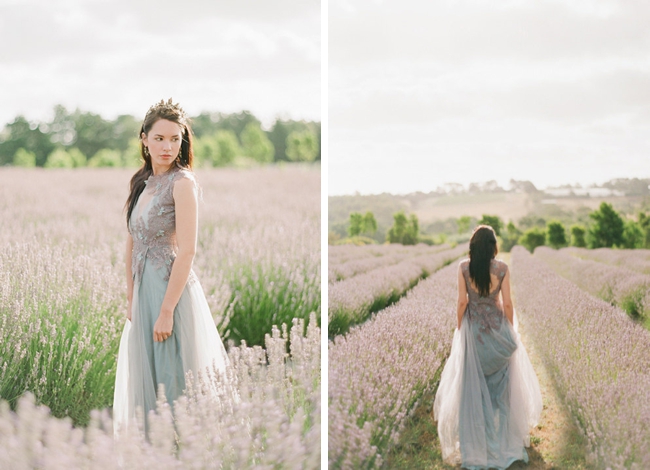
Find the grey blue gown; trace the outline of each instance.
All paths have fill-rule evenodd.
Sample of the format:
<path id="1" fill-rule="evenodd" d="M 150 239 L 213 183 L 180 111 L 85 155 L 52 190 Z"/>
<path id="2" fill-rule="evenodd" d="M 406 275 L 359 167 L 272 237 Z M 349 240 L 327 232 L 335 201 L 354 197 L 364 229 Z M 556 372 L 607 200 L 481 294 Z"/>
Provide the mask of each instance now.
<path id="1" fill-rule="evenodd" d="M 529 429 L 538 423 L 542 407 L 541 393 L 536 375 L 517 331 L 516 315 L 514 328 L 506 319 L 499 298 L 502 282 L 508 269 L 504 262 L 492 259 L 490 271 L 498 280 L 498 286 L 486 297 L 480 296 L 472 286 L 469 277 L 469 259 L 459 263 L 466 284 L 469 302 L 461 323 L 461 329 L 455 331 L 451 352 L 443 371 L 434 404 L 434 414 L 438 424 L 438 429 L 444 460 L 452 464 L 461 464 L 464 469 L 505 469 L 517 460 L 529 461 L 525 447 L 529 446 Z"/>
<path id="2" fill-rule="evenodd" d="M 126 322 L 121 339 L 117 367 L 113 410 L 114 430 L 117 436 L 123 430 L 136 429 L 146 433 L 146 415 L 156 407 L 158 385 L 163 383 L 167 400 L 170 404 L 184 392 L 186 373 L 199 374 L 211 370 L 217 376 L 223 375 L 228 363 L 228 357 L 213 320 L 201 286 L 194 272 L 190 272 L 189 278 L 173 314 L 173 327 L 171 336 L 163 342 L 153 342 L 153 328 L 159 314 L 177 251 L 173 189 L 176 182 L 185 177 L 196 184 L 193 172 L 175 165 L 166 173 L 149 177 L 132 213 L 129 223 L 129 230 L 133 239 L 132 266 L 134 285 L 131 320 Z M 139 420 L 137 409 L 143 412 Z"/>

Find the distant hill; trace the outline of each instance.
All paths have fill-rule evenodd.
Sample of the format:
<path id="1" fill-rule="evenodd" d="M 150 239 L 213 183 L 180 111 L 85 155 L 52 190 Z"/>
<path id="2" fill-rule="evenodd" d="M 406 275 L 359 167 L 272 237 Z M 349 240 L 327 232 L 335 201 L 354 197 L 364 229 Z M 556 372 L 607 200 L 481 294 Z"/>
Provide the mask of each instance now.
<path id="1" fill-rule="evenodd" d="M 439 190 L 428 193 L 417 192 L 404 195 L 394 194 L 329 196 L 328 223 L 330 231 L 346 236 L 350 212 L 373 211 L 378 223 L 377 240 L 384 241 L 387 230 L 393 223 L 393 214 L 400 210 L 418 215 L 421 232 L 427 234 L 448 233 L 456 225 L 450 221 L 466 215 L 479 220 L 483 214 L 498 215 L 506 222 L 513 221 L 519 226 L 533 226 L 540 218 L 546 220 L 557 219 L 566 223 L 587 222 L 589 212 L 597 208 L 603 201 L 611 203 L 617 210 L 626 214 L 633 214 L 650 201 L 649 180 L 631 179 L 617 179 L 596 187 L 587 188 L 567 186 L 540 191 L 528 182 L 513 182 L 514 189 L 506 190 L 492 184 L 470 185 L 470 190 L 460 190 L 455 186 L 452 191 Z"/>

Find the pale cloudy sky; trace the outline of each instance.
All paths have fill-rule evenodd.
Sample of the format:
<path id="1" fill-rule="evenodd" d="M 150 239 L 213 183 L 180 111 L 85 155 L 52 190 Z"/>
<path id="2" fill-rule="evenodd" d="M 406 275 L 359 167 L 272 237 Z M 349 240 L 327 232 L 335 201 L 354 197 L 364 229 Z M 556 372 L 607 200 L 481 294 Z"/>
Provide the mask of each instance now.
<path id="1" fill-rule="evenodd" d="M 120 114 L 143 116 L 150 105 L 162 98 L 174 97 L 191 114 L 207 111 L 237 112 L 247 108 L 269 125 L 277 116 L 296 119 L 320 120 L 320 0 L 191 0 L 184 1 L 104 0 L 0 0 L 0 128 L 20 113 L 31 119 L 48 119 L 55 104 L 63 104 L 70 110 L 78 108 L 112 118 Z"/>
<path id="2" fill-rule="evenodd" d="M 539 187 L 569 183 L 599 183 L 615 177 L 650 177 L 650 2 L 638 0 L 449 0 L 435 1 L 329 0 L 329 194 L 429 191 L 447 182 L 471 183 L 494 179 L 506 186 L 510 178 L 531 180 Z"/>

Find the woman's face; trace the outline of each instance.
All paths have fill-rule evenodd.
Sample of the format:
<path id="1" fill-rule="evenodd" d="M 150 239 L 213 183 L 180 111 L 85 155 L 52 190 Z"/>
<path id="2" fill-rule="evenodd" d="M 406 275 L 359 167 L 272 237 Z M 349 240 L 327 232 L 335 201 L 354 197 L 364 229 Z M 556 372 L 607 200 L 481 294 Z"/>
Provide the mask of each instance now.
<path id="1" fill-rule="evenodd" d="M 180 125 L 174 122 L 163 119 L 159 119 L 152 126 L 148 134 L 142 134 L 142 142 L 149 150 L 151 156 L 152 166 L 161 167 L 167 167 L 171 165 L 179 154 L 182 140 L 182 133 Z"/>

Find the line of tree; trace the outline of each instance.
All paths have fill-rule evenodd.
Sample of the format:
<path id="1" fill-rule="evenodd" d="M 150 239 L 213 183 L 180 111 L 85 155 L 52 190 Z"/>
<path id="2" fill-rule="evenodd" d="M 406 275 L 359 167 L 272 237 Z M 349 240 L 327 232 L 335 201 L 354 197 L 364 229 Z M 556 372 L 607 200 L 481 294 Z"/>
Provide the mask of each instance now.
<path id="1" fill-rule="evenodd" d="M 96 114 L 77 110 L 70 112 L 63 106 L 56 105 L 50 121 L 30 121 L 20 114 L 0 132 L 0 165 L 11 165 L 33 167 L 128 166 L 140 166 L 139 134 L 141 121 L 130 115 L 121 115 L 113 120 L 107 120 Z M 195 157 L 199 166 L 224 166 L 242 162 L 270 163 L 283 161 L 298 162 L 320 161 L 320 123 L 277 119 L 269 130 L 264 130 L 259 120 L 249 111 L 230 114 L 205 112 L 191 119 L 195 140 Z"/>
<path id="2" fill-rule="evenodd" d="M 522 231 L 511 221 L 506 225 L 498 216 L 490 215 L 484 215 L 477 223 L 492 226 L 501 240 L 500 249 L 507 252 L 514 246 L 518 244 L 523 246 L 532 252 L 538 246 L 546 245 L 556 249 L 567 246 L 584 247 L 592 249 L 604 247 L 633 249 L 638 248 L 650 248 L 650 217 L 641 211 L 636 220 L 623 218 L 610 203 L 602 202 L 598 209 L 593 211 L 589 214 L 590 222 L 587 226 L 574 224 L 567 228 L 562 222 L 556 220 L 547 222 L 544 227 L 536 226 Z"/>

